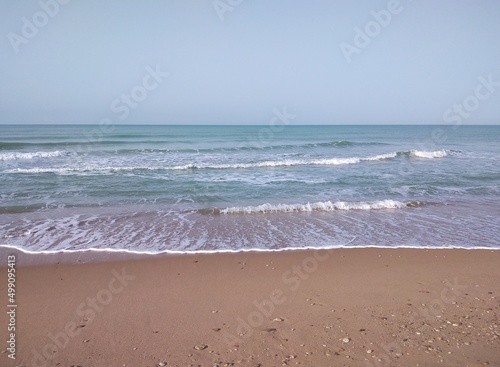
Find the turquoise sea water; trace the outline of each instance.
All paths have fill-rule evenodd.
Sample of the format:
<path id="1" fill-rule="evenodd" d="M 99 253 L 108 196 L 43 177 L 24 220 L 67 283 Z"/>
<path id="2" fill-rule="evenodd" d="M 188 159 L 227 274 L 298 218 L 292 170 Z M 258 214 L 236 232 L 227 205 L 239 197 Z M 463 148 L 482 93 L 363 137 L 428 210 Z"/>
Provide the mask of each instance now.
<path id="1" fill-rule="evenodd" d="M 351 246 L 500 248 L 500 126 L 167 126 L 112 126 L 105 129 L 98 126 L 5 126 L 0 126 L 0 244 L 13 246 L 36 252 L 49 250 L 118 249 L 155 252 L 170 251 L 197 251 Z"/>

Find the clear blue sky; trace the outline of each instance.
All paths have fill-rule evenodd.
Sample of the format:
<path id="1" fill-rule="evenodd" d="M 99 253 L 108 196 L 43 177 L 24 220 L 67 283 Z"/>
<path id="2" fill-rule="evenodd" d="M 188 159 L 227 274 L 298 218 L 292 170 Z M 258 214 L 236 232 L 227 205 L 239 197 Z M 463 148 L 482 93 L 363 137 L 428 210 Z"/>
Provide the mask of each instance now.
<path id="1" fill-rule="evenodd" d="M 295 115 L 297 124 L 426 124 L 451 123 L 459 116 L 464 124 L 500 124 L 500 1 L 462 0 L 401 0 L 398 6 L 387 1 L 275 0 L 105 0 L 58 0 L 35 1 L 3 1 L 0 19 L 0 123 L 85 123 L 96 124 L 106 117 L 115 123 L 216 124 L 268 124 L 274 108 L 280 109 L 284 106 Z M 482 76 L 495 82 L 486 87 L 477 79 Z M 162 74 L 155 79 L 147 74 L 158 68 Z M 360 36 L 356 28 L 364 32 L 371 32 L 372 36 Z"/>

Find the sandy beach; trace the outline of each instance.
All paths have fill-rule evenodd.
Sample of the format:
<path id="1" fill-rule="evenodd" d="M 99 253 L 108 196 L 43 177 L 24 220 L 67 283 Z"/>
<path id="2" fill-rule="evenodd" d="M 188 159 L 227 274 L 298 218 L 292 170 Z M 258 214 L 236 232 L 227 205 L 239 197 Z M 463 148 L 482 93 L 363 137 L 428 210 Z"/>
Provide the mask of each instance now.
<path id="1" fill-rule="evenodd" d="M 500 252 L 483 250 L 343 249 L 333 250 L 181 255 L 65 254 L 36 256 L 3 249 L 2 258 L 7 259 L 7 253 L 16 255 L 16 360 L 8 358 L 9 351 L 2 351 L 1 366 L 234 366 L 500 366 L 500 344 L 498 324 L 500 283 Z M 4 321 L 0 334 L 4 342 L 8 340 L 7 325 Z M 6 267 L 2 263 L 1 278 L 6 279 Z M 1 284 L 2 295 L 7 293 L 5 280 Z M 105 262 L 92 261 L 97 257 L 106 258 Z"/>
<path id="2" fill-rule="evenodd" d="M 500 0 L 468 1 L 251 1 L 235 0 L 125 1 L 13 0 L 2 2 L 0 62 L 0 367 L 500 367 Z"/>

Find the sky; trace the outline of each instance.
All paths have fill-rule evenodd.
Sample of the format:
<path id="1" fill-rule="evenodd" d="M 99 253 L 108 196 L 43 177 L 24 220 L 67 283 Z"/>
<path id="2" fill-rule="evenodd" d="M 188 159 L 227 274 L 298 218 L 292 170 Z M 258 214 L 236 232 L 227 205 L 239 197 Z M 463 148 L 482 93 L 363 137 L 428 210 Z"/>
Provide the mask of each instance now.
<path id="1" fill-rule="evenodd" d="M 42 0 L 38 1 L 3 1 L 0 20 L 0 124 L 95 124 L 104 123 L 131 124 L 268 124 L 274 109 L 289 111 L 300 124 L 500 124 L 500 0 L 385 0 L 142 0 Z"/>

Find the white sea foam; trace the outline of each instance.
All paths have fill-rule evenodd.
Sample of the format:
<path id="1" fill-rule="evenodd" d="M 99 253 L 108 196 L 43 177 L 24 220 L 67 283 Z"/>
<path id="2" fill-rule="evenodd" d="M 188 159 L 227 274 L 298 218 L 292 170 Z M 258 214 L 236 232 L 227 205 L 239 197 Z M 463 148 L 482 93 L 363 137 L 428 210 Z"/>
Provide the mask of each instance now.
<path id="1" fill-rule="evenodd" d="M 417 203 L 408 203 L 391 200 L 380 200 L 382 201 L 362 202 L 333 202 L 329 201 L 303 204 L 279 204 L 273 205 L 268 203 L 256 206 L 236 207 L 227 208 L 220 211 L 221 214 L 246 214 L 269 213 L 303 212 L 322 211 L 347 210 L 366 210 L 389 209 L 399 209 L 417 205 Z"/>
<path id="2" fill-rule="evenodd" d="M 44 158 L 51 158 L 63 156 L 69 153 L 58 151 L 53 151 L 51 152 L 18 152 L 0 153 L 0 161 L 21 160 L 35 159 Z"/>
<path id="3" fill-rule="evenodd" d="M 383 154 L 375 156 L 363 158 L 360 160 L 369 161 L 373 161 L 389 159 L 394 158 L 397 156 L 397 153 L 393 152 L 391 153 Z"/>
<path id="4" fill-rule="evenodd" d="M 447 245 L 440 246 L 402 245 L 385 246 L 375 245 L 360 245 L 352 246 L 351 242 L 357 238 L 353 235 L 353 239 L 341 245 L 321 246 L 287 247 L 274 249 L 260 248 L 249 248 L 206 250 L 136 250 L 130 249 L 100 248 L 90 247 L 92 248 L 74 250 L 70 249 L 48 250 L 38 250 L 28 249 L 22 246 L 4 245 L 0 245 L 0 249 L 12 250 L 16 250 L 26 254 L 37 255 L 73 254 L 96 253 L 110 253 L 152 256 L 166 254 L 192 254 L 247 253 L 274 253 L 294 251 L 309 251 L 314 250 L 333 251 L 341 249 L 407 249 L 430 250 L 453 250 L 457 249 L 473 251 L 478 250 L 500 251 L 500 248 L 483 246 Z"/>
<path id="5" fill-rule="evenodd" d="M 448 155 L 446 151 L 445 150 L 433 151 L 425 151 L 411 150 L 410 152 L 410 156 L 414 156 L 414 157 L 431 159 L 434 158 L 440 158 L 444 157 Z"/>
<path id="6" fill-rule="evenodd" d="M 332 158 L 318 159 L 290 159 L 244 163 L 224 164 L 203 164 L 195 163 L 182 165 L 168 166 L 107 166 L 91 165 L 75 167 L 62 167 L 30 168 L 19 168 L 3 171 L 6 173 L 56 173 L 60 174 L 77 173 L 93 173 L 117 171 L 150 170 L 178 170 L 201 169 L 234 169 L 265 168 L 307 165 L 345 165 L 356 164 L 365 161 L 375 161 L 395 158 L 398 153 L 390 153 L 375 156 L 363 157 Z"/>

